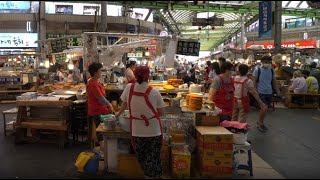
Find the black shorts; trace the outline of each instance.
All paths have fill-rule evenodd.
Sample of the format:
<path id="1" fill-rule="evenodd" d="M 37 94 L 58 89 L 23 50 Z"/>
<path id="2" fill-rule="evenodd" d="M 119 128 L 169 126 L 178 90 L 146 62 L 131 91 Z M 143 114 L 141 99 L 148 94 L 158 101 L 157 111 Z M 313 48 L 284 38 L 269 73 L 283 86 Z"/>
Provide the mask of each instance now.
<path id="1" fill-rule="evenodd" d="M 273 95 L 271 94 L 259 94 L 259 96 L 262 102 L 268 106 L 268 108 L 269 108 L 273 107 L 271 106 L 272 100 Z M 260 105 L 259 108 L 260 110 Z"/>

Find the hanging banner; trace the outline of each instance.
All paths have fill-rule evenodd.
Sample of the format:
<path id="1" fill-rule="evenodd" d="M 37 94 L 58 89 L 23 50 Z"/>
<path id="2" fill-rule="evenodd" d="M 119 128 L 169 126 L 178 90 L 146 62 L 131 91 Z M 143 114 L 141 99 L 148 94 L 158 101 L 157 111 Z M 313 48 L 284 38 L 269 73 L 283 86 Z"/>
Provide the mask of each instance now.
<path id="1" fill-rule="evenodd" d="M 259 3 L 259 38 L 271 38 L 272 36 L 272 2 L 270 1 L 262 1 L 260 2 Z"/>
<path id="2" fill-rule="evenodd" d="M 282 48 L 316 48 L 317 46 L 316 40 L 308 40 L 304 41 L 298 41 L 282 42 L 281 45 Z M 247 43 L 246 46 L 247 49 L 250 49 L 255 46 L 261 46 L 262 49 L 273 49 L 274 47 L 274 43 L 272 42 L 267 42 L 263 43 Z"/>

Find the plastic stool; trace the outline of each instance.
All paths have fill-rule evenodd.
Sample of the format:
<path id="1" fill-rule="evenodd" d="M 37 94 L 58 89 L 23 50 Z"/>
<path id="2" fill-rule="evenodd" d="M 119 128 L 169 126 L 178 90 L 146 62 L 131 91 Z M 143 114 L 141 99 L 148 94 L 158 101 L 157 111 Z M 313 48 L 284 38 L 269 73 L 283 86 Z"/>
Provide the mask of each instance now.
<path id="1" fill-rule="evenodd" d="M 247 151 L 248 161 L 248 165 L 239 164 L 237 168 L 237 169 L 242 170 L 248 170 L 250 172 L 250 176 L 253 176 L 252 160 L 252 156 L 251 145 L 249 142 L 247 142 L 243 145 L 234 144 L 234 154 L 235 154 L 240 150 Z"/>

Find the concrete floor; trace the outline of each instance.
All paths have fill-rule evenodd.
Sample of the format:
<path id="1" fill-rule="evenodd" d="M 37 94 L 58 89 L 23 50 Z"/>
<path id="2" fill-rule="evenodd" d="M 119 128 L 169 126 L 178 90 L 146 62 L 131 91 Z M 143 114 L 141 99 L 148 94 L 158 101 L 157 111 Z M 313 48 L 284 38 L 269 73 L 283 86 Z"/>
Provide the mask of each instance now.
<path id="1" fill-rule="evenodd" d="M 266 119 L 266 124 L 269 128 L 269 132 L 260 132 L 256 127 L 256 122 L 258 118 L 258 112 L 254 112 L 250 113 L 248 122 L 252 125 L 252 127 L 248 135 L 248 139 L 252 141 L 253 150 L 265 161 L 286 178 L 293 178 L 297 179 L 304 178 L 309 179 L 320 178 L 320 170 L 319 166 L 320 162 L 320 145 L 319 141 L 320 133 L 320 111 L 313 109 L 290 109 L 278 108 L 275 112 L 269 113 Z"/>
<path id="2" fill-rule="evenodd" d="M 253 157 L 254 169 L 254 179 L 261 178 L 320 178 L 319 163 L 320 165 L 320 146 L 318 137 L 320 137 L 320 110 L 284 109 L 276 109 L 276 111 L 270 114 L 267 118 L 268 132 L 264 133 L 257 130 L 255 124 L 258 116 L 258 112 L 251 112 L 248 119 L 252 127 L 249 133 L 248 137 L 252 142 L 254 153 Z M 87 146 L 79 144 L 66 146 L 65 150 L 60 150 L 56 145 L 40 144 L 29 144 L 15 145 L 13 136 L 4 137 L 3 132 L 3 123 L 2 116 L 0 118 L 0 157 L 1 161 L 0 172 L 0 178 L 89 178 L 77 172 L 74 166 L 75 159 L 80 152 L 87 150 Z M 15 106 L 14 104 L 0 104 L 0 112 Z M 111 178 L 116 176 L 108 175 L 101 177 L 88 177 L 91 178 Z M 248 178 L 248 176 L 240 176 L 236 178 Z"/>

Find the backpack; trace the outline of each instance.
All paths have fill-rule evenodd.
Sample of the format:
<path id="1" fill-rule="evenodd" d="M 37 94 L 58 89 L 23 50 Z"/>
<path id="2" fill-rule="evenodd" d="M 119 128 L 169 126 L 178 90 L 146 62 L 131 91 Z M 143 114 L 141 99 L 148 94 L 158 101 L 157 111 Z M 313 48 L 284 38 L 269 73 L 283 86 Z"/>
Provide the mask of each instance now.
<path id="1" fill-rule="evenodd" d="M 272 74 L 272 78 L 271 82 L 270 82 L 272 86 L 273 94 L 276 94 L 276 92 L 273 86 L 273 83 L 272 83 L 274 75 L 274 70 L 270 68 Z M 259 83 L 259 82 L 261 71 L 260 66 L 258 69 L 258 74 L 256 82 Z"/>

